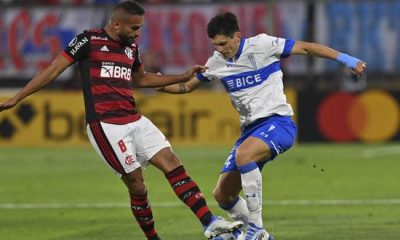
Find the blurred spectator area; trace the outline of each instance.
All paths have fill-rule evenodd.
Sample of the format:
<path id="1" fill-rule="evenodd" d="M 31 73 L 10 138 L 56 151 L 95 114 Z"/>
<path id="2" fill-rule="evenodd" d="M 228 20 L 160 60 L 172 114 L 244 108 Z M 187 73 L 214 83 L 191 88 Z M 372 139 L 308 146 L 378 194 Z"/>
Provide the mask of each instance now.
<path id="1" fill-rule="evenodd" d="M 44 6 L 47 5 L 72 5 L 72 6 L 88 4 L 114 4 L 120 2 L 119 0 L 0 0 L 1 3 L 13 6 L 18 5 L 31 5 L 29 6 L 36 5 Z"/>
<path id="2" fill-rule="evenodd" d="M 400 40 L 400 1 L 382 0 L 355 1 L 335 0 L 316 1 L 308 0 L 300 1 L 288 0 L 241 1 L 209 0 L 141 0 L 146 10 L 145 24 L 138 42 L 143 63 L 146 71 L 169 73 L 181 72 L 193 64 L 204 64 L 213 49 L 206 34 L 206 26 L 209 19 L 221 10 L 228 10 L 236 13 L 239 18 L 242 32 L 248 37 L 264 32 L 274 36 L 322 43 L 362 59 L 368 63 L 368 72 L 366 76 L 359 78 L 354 77 L 337 62 L 302 56 L 293 56 L 283 61 L 282 68 L 285 73 L 285 85 L 299 89 L 312 88 L 327 90 L 342 89 L 353 91 L 376 87 L 393 90 L 400 90 L 400 49 L 397 44 Z M 0 0 L 0 88 L 17 88 L 23 86 L 39 71 L 50 64 L 52 60 L 74 37 L 85 29 L 102 27 L 107 23 L 110 6 L 121 1 L 114 0 Z M 79 73 L 76 64 L 58 78 L 50 87 L 54 88 L 79 89 L 80 85 Z M 220 84 L 212 84 L 209 88 L 221 90 Z"/>
<path id="3" fill-rule="evenodd" d="M 114 4 L 121 2 L 121 0 L 0 0 L 0 4 L 15 6 L 16 5 L 42 5 L 40 6 L 47 5 L 69 5 L 73 6 L 80 5 L 88 5 L 101 4 L 105 5 Z M 243 0 L 211 0 L 137 0 L 137 2 L 142 3 L 195 3 L 218 2 L 250 2 Z"/>

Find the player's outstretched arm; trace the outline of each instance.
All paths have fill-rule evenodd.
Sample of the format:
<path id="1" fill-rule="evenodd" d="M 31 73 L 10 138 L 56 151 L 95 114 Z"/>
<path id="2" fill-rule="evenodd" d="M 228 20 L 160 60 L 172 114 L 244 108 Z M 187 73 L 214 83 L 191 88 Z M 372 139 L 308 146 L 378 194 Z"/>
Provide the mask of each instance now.
<path id="1" fill-rule="evenodd" d="M 28 96 L 34 93 L 47 85 L 51 82 L 65 70 L 71 63 L 71 62 L 66 59 L 62 54 L 59 54 L 51 64 L 47 68 L 40 72 L 20 91 L 15 95 L 3 103 L 0 103 L 0 112 L 11 108 L 18 104 L 22 100 Z"/>
<path id="2" fill-rule="evenodd" d="M 165 86 L 163 87 L 155 88 L 155 90 L 162 92 L 174 94 L 182 94 L 189 93 L 196 89 L 200 86 L 201 81 L 196 78 L 198 77 L 193 77 L 192 79 L 186 82 Z"/>
<path id="3" fill-rule="evenodd" d="M 152 88 L 161 87 L 173 84 L 189 81 L 192 77 L 194 77 L 196 73 L 200 72 L 204 72 L 207 67 L 199 65 L 195 65 L 185 72 L 186 73 L 175 75 L 162 75 L 154 73 L 145 72 L 142 67 L 137 71 L 133 75 L 133 81 L 137 87 L 148 88 Z"/>
<path id="4" fill-rule="evenodd" d="M 293 46 L 291 54 L 294 55 L 310 55 L 330 59 L 338 61 L 350 68 L 353 74 L 360 75 L 364 73 L 366 69 L 366 63 L 359 59 L 344 53 L 338 51 L 327 46 L 320 44 L 301 41 L 296 41 L 295 45 Z"/>

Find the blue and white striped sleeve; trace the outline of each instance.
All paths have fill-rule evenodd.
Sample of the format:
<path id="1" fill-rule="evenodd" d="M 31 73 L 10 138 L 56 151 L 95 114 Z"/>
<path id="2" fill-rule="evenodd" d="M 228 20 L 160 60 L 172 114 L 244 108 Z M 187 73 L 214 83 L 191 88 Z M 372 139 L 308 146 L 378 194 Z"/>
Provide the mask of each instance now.
<path id="1" fill-rule="evenodd" d="M 270 55 L 271 56 L 273 56 L 277 58 L 285 58 L 290 56 L 291 54 L 292 49 L 295 43 L 295 40 L 291 39 L 286 39 L 265 34 L 260 34 L 256 37 L 260 45 L 261 44 L 262 48 L 267 51 Z"/>
<path id="2" fill-rule="evenodd" d="M 197 73 L 196 76 L 198 80 L 206 82 L 210 82 L 212 81 L 203 74 L 205 73 Z"/>
<path id="3" fill-rule="evenodd" d="M 286 58 L 290 56 L 292 51 L 292 49 L 296 41 L 292 39 L 285 39 L 285 41 L 283 51 L 281 55 L 281 58 Z"/>
<path id="4" fill-rule="evenodd" d="M 210 57 L 207 61 L 205 65 L 205 66 L 209 68 L 204 72 L 198 73 L 196 75 L 197 79 L 204 82 L 212 82 L 214 80 L 213 76 L 210 72 L 210 68 L 211 69 L 215 68 L 215 61 L 213 61 L 213 57 Z"/>

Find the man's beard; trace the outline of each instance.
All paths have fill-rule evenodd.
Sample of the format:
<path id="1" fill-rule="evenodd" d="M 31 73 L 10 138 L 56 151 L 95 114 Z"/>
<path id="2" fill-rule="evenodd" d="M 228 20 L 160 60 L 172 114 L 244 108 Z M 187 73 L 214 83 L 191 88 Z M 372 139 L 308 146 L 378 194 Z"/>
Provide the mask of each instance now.
<path id="1" fill-rule="evenodd" d="M 126 46 L 130 46 L 135 42 L 135 38 L 131 37 L 128 37 L 124 35 L 119 35 L 119 38 L 122 44 Z"/>

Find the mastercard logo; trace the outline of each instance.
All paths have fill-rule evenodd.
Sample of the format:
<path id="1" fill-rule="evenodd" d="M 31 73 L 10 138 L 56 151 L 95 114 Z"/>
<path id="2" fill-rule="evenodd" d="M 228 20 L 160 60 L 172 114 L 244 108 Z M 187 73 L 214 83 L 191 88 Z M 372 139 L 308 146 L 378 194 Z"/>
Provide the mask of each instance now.
<path id="1" fill-rule="evenodd" d="M 378 142 L 390 140 L 398 133 L 400 122 L 400 111 L 399 102 L 391 95 L 387 92 L 380 90 L 370 90 L 359 94 L 349 93 L 342 93 L 338 92 L 327 96 L 319 105 L 317 111 L 317 121 L 321 134 L 327 139 L 332 141 L 341 142 L 353 141 L 357 140 L 365 142 Z"/>

